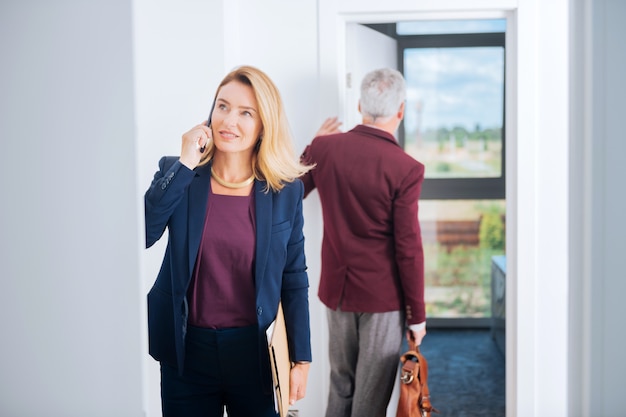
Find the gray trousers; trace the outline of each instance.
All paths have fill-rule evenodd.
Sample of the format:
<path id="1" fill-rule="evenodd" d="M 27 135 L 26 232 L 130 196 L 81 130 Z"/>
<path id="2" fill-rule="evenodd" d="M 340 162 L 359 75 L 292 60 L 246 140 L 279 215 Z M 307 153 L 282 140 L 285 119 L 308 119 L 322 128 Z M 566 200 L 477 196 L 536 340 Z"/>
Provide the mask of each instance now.
<path id="1" fill-rule="evenodd" d="M 399 311 L 380 313 L 353 313 L 327 309 L 329 335 L 330 383 L 326 417 L 384 417 L 391 394 L 398 374 L 399 358 L 404 329 L 404 313 Z"/>

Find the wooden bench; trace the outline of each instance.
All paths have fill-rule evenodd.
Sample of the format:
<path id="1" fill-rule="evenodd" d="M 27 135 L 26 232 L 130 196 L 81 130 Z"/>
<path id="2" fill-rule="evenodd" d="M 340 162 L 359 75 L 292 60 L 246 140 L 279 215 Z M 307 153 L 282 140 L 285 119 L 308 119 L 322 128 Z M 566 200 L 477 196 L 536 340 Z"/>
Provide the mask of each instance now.
<path id="1" fill-rule="evenodd" d="M 480 220 L 447 220 L 443 221 L 426 221 L 420 222 L 422 234 L 422 239 L 424 243 L 431 242 L 437 242 L 449 248 L 453 246 L 461 245 L 470 246 L 478 246 L 480 241 L 479 236 Z"/>

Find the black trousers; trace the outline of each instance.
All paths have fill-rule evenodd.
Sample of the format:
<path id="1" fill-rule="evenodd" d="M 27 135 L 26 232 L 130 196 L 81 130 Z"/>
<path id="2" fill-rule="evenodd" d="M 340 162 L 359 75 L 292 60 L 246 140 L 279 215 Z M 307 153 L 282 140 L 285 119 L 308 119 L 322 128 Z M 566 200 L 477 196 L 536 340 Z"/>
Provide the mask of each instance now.
<path id="1" fill-rule="evenodd" d="M 181 377 L 176 367 L 161 362 L 161 393 L 163 417 L 223 417 L 225 408 L 229 417 L 277 417 L 272 393 L 263 393 L 260 375 L 257 330 L 256 326 L 218 330 L 190 327 L 187 332 L 185 367 Z"/>

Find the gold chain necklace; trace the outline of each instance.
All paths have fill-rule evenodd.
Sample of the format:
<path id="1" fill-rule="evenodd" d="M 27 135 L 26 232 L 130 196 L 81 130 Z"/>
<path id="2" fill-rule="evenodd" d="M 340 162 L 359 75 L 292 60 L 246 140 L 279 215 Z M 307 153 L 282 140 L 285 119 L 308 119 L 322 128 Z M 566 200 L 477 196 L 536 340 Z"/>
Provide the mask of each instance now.
<path id="1" fill-rule="evenodd" d="M 227 188 L 234 189 L 238 189 L 243 188 L 251 184 L 254 180 L 254 173 L 247 179 L 241 182 L 229 182 L 218 176 L 214 171 L 211 166 L 211 175 L 215 180 L 219 184 Z"/>

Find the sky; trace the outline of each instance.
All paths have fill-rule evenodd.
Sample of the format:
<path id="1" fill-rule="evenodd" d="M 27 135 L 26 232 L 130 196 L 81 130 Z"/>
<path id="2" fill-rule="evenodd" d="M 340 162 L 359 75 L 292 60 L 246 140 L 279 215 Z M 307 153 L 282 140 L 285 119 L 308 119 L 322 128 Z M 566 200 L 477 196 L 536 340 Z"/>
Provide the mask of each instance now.
<path id="1" fill-rule="evenodd" d="M 413 35 L 430 34 L 473 33 L 504 32 L 506 29 L 506 19 L 485 19 L 467 20 L 436 20 L 428 21 L 424 20 L 418 21 L 406 21 L 397 23 L 396 28 L 398 35 Z"/>
<path id="2" fill-rule="evenodd" d="M 409 131 L 417 127 L 418 120 L 416 108 L 421 105 L 422 110 L 421 121 L 423 130 L 431 128 L 462 126 L 472 131 L 478 123 L 481 128 L 501 127 L 503 114 L 504 49 L 500 47 L 464 47 L 462 48 L 424 48 L 407 50 L 404 59 L 407 88 L 407 108 L 405 126 Z"/>
<path id="3" fill-rule="evenodd" d="M 450 128 L 460 125 L 471 131 L 478 124 L 482 128 L 501 127 L 503 122 L 504 60 L 504 47 L 461 47 L 459 48 L 430 48 L 408 49 L 404 57 L 404 73 L 407 83 L 407 110 L 405 118 L 405 127 L 409 130 L 415 129 L 419 122 L 417 109 L 421 106 L 421 130 L 443 127 Z M 398 34 L 474 33 L 481 32 L 505 32 L 506 22 L 503 18 L 482 20 L 398 22 L 397 27 Z"/>

